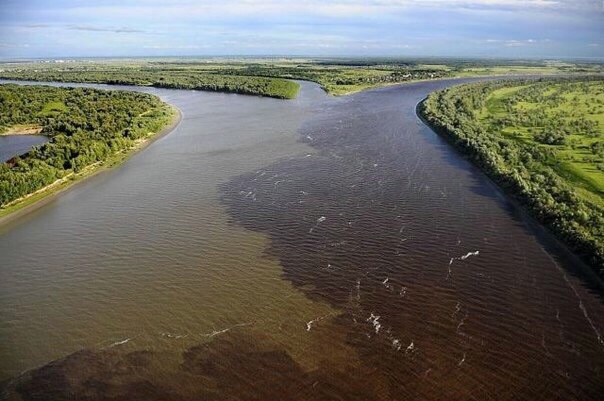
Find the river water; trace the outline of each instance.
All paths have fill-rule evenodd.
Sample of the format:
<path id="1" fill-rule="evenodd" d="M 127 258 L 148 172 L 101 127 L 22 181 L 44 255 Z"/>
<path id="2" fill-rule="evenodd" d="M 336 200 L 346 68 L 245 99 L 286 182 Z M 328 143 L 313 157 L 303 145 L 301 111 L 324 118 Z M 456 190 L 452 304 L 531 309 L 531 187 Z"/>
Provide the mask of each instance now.
<path id="1" fill-rule="evenodd" d="M 457 81 L 439 81 L 384 88 L 341 98 L 328 98 L 315 84 L 303 83 L 300 98 L 290 101 L 226 94 L 144 88 L 182 109 L 182 124 L 118 168 L 93 177 L 39 209 L 0 228 L 0 376 L 9 399 L 113 399 L 146 400 L 233 399 L 484 400 L 597 399 L 604 390 L 604 307 L 598 288 L 580 263 L 511 204 L 479 171 L 466 162 L 416 117 L 415 105 L 429 93 Z"/>
<path id="2" fill-rule="evenodd" d="M 5 135 L 0 137 L 0 162 L 6 161 L 12 158 L 12 157 L 21 155 L 29 151 L 34 146 L 40 145 L 48 141 L 47 137 L 40 135 Z"/>

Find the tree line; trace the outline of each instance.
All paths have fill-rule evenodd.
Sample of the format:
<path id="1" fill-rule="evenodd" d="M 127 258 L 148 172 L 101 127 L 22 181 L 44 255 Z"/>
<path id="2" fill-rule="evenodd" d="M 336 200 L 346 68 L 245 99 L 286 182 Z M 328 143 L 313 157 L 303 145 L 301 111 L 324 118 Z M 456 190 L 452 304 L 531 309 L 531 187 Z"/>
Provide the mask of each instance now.
<path id="1" fill-rule="evenodd" d="M 420 114 L 431 126 L 484 171 L 505 190 L 525 206 L 542 223 L 554 232 L 593 267 L 600 277 L 604 278 L 604 209 L 599 202 L 593 202 L 578 194 L 572 182 L 559 175 L 552 165 L 552 160 L 556 155 L 552 148 L 544 145 L 540 146 L 515 140 L 501 133 L 499 128 L 482 124 L 477 116 L 477 111 L 485 106 L 489 94 L 500 88 L 532 84 L 536 81 L 504 81 L 464 85 L 432 93 L 423 103 L 419 109 Z M 566 84 L 574 80 L 559 79 L 542 81 L 543 86 L 518 92 L 517 96 L 526 98 L 530 95 L 536 101 L 542 101 L 549 84 L 556 83 Z M 537 114 L 535 125 L 541 127 L 540 132 L 547 133 L 553 126 L 546 116 Z M 570 123 L 572 129 L 584 130 L 586 135 L 592 135 L 591 124 L 585 124 L 579 116 L 576 123 Z M 513 114 L 503 118 L 513 119 L 534 117 Z M 514 102 L 519 98 L 503 104 L 504 109 Z M 552 142 L 546 138 L 545 143 Z M 561 129 L 565 130 L 566 122 Z M 598 152 L 601 146 L 596 145 Z"/>
<path id="2" fill-rule="evenodd" d="M 0 78 L 7 79 L 56 82 L 102 83 L 120 85 L 129 85 L 148 86 L 178 89 L 188 89 L 256 95 L 284 99 L 291 99 L 296 97 L 299 89 L 298 83 L 283 79 L 263 77 L 228 75 L 210 72 L 201 73 L 187 70 L 158 70 L 150 69 L 90 70 L 28 69 L 8 70 L 0 72 Z"/>

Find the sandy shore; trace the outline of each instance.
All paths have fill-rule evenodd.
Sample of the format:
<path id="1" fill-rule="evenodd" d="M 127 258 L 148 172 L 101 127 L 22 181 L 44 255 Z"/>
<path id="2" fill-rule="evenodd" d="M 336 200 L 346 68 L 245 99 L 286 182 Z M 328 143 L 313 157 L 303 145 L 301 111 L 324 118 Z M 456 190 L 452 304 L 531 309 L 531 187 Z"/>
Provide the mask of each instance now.
<path id="1" fill-rule="evenodd" d="M 0 133 L 0 136 L 28 135 L 40 135 L 42 131 L 42 127 L 34 124 L 35 125 L 18 125 L 11 127 L 5 132 Z"/>

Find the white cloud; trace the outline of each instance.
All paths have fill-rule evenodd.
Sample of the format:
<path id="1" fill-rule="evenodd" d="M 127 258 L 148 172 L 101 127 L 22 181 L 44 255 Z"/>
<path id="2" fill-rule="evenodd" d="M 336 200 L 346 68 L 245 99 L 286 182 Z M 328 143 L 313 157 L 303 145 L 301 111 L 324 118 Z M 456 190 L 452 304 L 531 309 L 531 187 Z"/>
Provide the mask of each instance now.
<path id="1" fill-rule="evenodd" d="M 72 15 L 85 15 L 144 18 L 195 18 L 227 17 L 274 16 L 284 14 L 298 16 L 311 15 L 337 18 L 342 17 L 385 15 L 396 12 L 403 12 L 408 9 L 437 8 L 441 10 L 477 9 L 490 10 L 514 10 L 518 11 L 533 10 L 581 10 L 604 11 L 600 0 L 371 0 L 367 1 L 353 0 L 210 0 L 203 1 L 179 0 L 171 2 L 161 1 L 126 1 L 107 6 L 92 5 L 68 8 L 64 11 Z"/>
<path id="2" fill-rule="evenodd" d="M 180 50 L 187 49 L 204 49 L 211 48 L 211 46 L 207 45 L 163 45 L 158 44 L 154 45 L 144 45 L 143 48 L 148 49 L 176 49 Z"/>
<path id="3" fill-rule="evenodd" d="M 67 29 L 74 30 L 84 31 L 97 32 L 103 32 L 124 33 L 143 33 L 144 31 L 142 30 L 125 27 L 114 28 L 90 25 L 70 25 Z"/>
<path id="4" fill-rule="evenodd" d="M 258 49 L 258 52 L 287 54 L 313 53 L 315 49 L 323 48 L 352 54 L 357 52 L 399 54 L 544 54 L 567 54 L 592 55 L 601 53 L 602 23 L 602 0 L 288 0 L 63 0 L 55 2 L 39 0 L 0 0 L 0 41 L 33 44 L 28 53 L 40 52 L 70 53 L 83 52 L 105 54 L 143 52 L 146 48 L 184 53 L 249 53 L 246 49 Z M 15 50 L 3 50 L 0 54 L 18 54 Z M 554 39 L 550 44 L 542 38 Z"/>
<path id="5" fill-rule="evenodd" d="M 487 39 L 482 42 L 489 44 L 494 44 L 501 45 L 507 47 L 520 47 L 541 44 L 546 44 L 552 41 L 549 39 L 538 39 L 540 40 L 534 39 Z"/>
<path id="6" fill-rule="evenodd" d="M 0 48 L 10 49 L 13 48 L 28 48 L 31 46 L 28 44 L 8 43 L 4 42 L 0 42 Z"/>

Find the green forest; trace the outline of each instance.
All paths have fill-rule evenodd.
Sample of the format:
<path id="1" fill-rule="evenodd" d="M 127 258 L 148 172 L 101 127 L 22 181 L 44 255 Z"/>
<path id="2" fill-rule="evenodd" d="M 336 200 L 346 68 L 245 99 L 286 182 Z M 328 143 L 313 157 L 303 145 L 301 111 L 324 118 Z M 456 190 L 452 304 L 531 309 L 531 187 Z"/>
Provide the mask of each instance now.
<path id="1" fill-rule="evenodd" d="M 24 86 L 4 83 L 0 88 L 0 133 L 17 126 L 32 125 L 39 127 L 42 134 L 49 137 L 50 141 L 0 165 L 0 208 L 4 208 L 15 201 L 74 173 L 80 173 L 86 168 L 100 162 L 108 161 L 113 156 L 131 149 L 151 135 L 160 131 L 173 119 L 174 110 L 154 95 L 135 92 L 97 90 L 84 88 L 61 88 L 46 86 Z"/>
<path id="2" fill-rule="evenodd" d="M 0 78 L 11 79 L 54 82 L 99 83 L 122 85 L 152 86 L 161 88 L 188 89 L 256 95 L 284 99 L 291 99 L 296 97 L 299 89 L 298 83 L 283 79 L 249 76 L 226 75 L 212 72 L 197 72 L 193 71 L 122 69 L 74 70 L 46 69 L 42 70 L 32 69 L 0 72 Z"/>
<path id="3" fill-rule="evenodd" d="M 431 126 L 484 171 L 505 190 L 526 206 L 535 217 L 553 231 L 592 266 L 600 276 L 604 278 L 604 80 L 600 78 L 584 79 L 551 79 L 503 81 L 462 85 L 437 92 L 429 96 L 420 107 L 420 113 Z"/>

